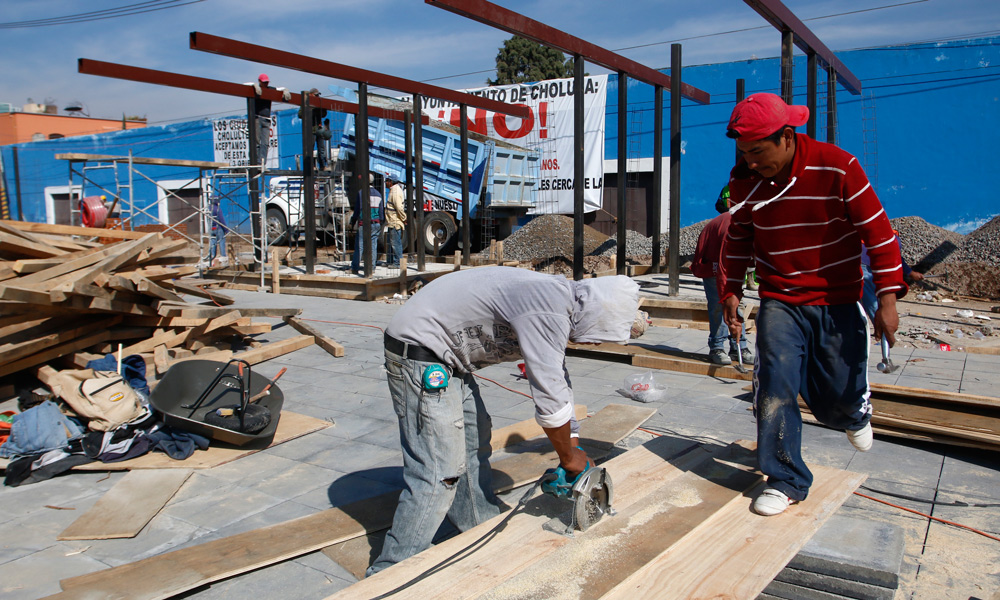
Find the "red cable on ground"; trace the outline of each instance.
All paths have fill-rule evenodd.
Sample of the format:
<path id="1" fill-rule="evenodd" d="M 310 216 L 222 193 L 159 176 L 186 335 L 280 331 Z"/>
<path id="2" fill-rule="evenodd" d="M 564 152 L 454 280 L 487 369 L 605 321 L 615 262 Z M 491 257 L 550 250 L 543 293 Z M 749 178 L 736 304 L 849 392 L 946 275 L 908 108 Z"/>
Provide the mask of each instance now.
<path id="1" fill-rule="evenodd" d="M 483 376 L 474 374 L 475 377 L 488 381 L 504 389 L 514 393 L 519 394 L 528 398 L 533 398 L 528 394 L 526 394 L 517 390 L 512 389 L 500 384 L 494 380 Z"/>
<path id="2" fill-rule="evenodd" d="M 936 521 L 949 525 L 968 530 L 972 532 L 1000 542 L 1000 537 L 995 536 L 974 528 L 958 523 L 942 519 L 880 499 L 875 498 L 859 492 L 855 491 L 854 494 L 867 499 L 877 502 L 908 512 Z M 642 431 L 658 437 L 663 435 L 662 434 L 642 428 L 637 428 L 638 431 Z"/>
<path id="3" fill-rule="evenodd" d="M 960 528 L 968 530 L 972 532 L 1000 542 L 1000 538 L 971 527 L 954 522 L 942 519 L 911 509 L 869 496 L 859 492 L 855 491 L 854 494 L 864 498 L 888 505 L 929 519 Z"/>

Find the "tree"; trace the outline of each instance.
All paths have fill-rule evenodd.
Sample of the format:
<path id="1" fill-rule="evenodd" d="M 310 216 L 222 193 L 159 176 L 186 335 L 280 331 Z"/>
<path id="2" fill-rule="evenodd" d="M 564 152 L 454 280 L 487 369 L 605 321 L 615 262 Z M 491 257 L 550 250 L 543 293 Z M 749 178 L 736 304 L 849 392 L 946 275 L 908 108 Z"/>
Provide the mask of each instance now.
<path id="1" fill-rule="evenodd" d="M 504 42 L 503 47 L 499 49 L 496 58 L 496 68 L 497 76 L 495 80 L 487 80 L 487 85 L 503 85 L 539 81 L 547 79 L 572 77 L 573 73 L 573 60 L 567 59 L 561 51 L 515 35 Z"/>

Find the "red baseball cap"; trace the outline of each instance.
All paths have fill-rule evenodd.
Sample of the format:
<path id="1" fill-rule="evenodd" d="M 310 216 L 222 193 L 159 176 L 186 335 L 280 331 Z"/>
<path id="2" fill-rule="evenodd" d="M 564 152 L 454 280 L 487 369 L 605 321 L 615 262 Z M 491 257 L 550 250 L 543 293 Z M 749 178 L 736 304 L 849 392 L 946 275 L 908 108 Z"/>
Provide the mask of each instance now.
<path id="1" fill-rule="evenodd" d="M 805 124 L 809 117 L 809 109 L 805 106 L 787 104 L 777 95 L 770 93 L 757 93 L 751 95 L 738 103 L 733 110 L 727 129 L 729 137 L 735 137 L 740 140 L 753 141 L 762 139 L 774 133 L 786 125 L 797 127 Z"/>
<path id="2" fill-rule="evenodd" d="M 267 74 L 263 73 L 259 75 L 258 80 L 258 81 L 263 82 L 269 82 L 269 78 Z"/>

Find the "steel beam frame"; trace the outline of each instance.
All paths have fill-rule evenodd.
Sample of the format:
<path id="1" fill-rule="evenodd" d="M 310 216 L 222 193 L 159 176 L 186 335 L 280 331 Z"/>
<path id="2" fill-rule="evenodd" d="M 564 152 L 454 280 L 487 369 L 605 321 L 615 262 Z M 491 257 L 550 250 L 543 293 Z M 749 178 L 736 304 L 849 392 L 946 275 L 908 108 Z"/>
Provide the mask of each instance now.
<path id="1" fill-rule="evenodd" d="M 655 86 L 669 88 L 671 84 L 670 77 L 658 71 L 613 52 L 485 0 L 425 0 L 426 3 L 470 19 L 560 50 L 569 55 L 578 56 L 615 72 L 624 72 L 633 78 Z M 701 104 L 710 104 L 710 94 L 687 84 L 681 84 L 681 93 L 685 97 Z"/>
<path id="2" fill-rule="evenodd" d="M 190 32 L 190 48 L 197 50 L 300 71 L 413 94 L 481 108 L 495 112 L 523 118 L 531 116 L 528 106 L 510 104 L 466 93 L 333 62 L 199 32 Z M 371 108 L 368 115 L 375 116 Z M 401 114 L 396 120 L 404 120 Z"/>
<path id="3" fill-rule="evenodd" d="M 234 83 L 193 76 L 83 58 L 79 58 L 77 63 L 79 73 L 153 84 L 251 99 L 255 97 L 254 88 L 250 85 Z M 358 110 L 357 104 L 318 97 L 309 97 L 309 106 L 345 113 L 357 114 Z M 301 94 L 293 93 L 288 101 L 284 100 L 282 93 L 274 88 L 262 89 L 260 97 L 267 100 L 301 106 L 302 102 Z M 403 121 L 404 112 L 373 107 L 368 110 L 370 116 Z M 430 122 L 429 118 L 423 116 L 422 121 L 425 125 Z"/>
<path id="4" fill-rule="evenodd" d="M 836 74 L 837 80 L 850 92 L 855 95 L 860 95 L 862 88 L 862 84 L 857 78 L 812 31 L 779 0 L 743 0 L 773 26 L 780 31 L 791 31 L 794 40 L 794 44 L 807 54 L 814 52 L 820 66 L 831 68 Z"/>

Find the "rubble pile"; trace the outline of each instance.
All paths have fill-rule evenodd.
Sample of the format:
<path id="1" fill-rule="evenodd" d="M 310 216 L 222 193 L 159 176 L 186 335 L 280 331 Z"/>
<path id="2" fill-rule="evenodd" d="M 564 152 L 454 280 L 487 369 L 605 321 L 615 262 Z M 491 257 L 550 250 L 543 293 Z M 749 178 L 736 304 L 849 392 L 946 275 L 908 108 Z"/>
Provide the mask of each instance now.
<path id="1" fill-rule="evenodd" d="M 978 262 L 985 263 L 995 266 L 1000 266 L 1000 227 L 1000 216 L 997 216 L 966 236 L 960 251 L 955 254 L 956 261 L 967 262 Z"/>
<path id="2" fill-rule="evenodd" d="M 965 241 L 966 236 L 928 223 L 920 217 L 912 216 L 890 219 L 890 223 L 897 232 L 901 245 L 903 259 L 911 266 L 918 270 L 929 269 L 933 266 L 945 262 L 953 261 L 957 256 Z"/>
<path id="3" fill-rule="evenodd" d="M 572 261 L 574 236 L 574 223 L 572 217 L 564 215 L 540 215 L 503 240 L 503 258 L 507 260 L 530 261 L 555 257 L 567 257 Z M 584 255 L 591 253 L 609 238 L 590 226 L 584 226 Z"/>

